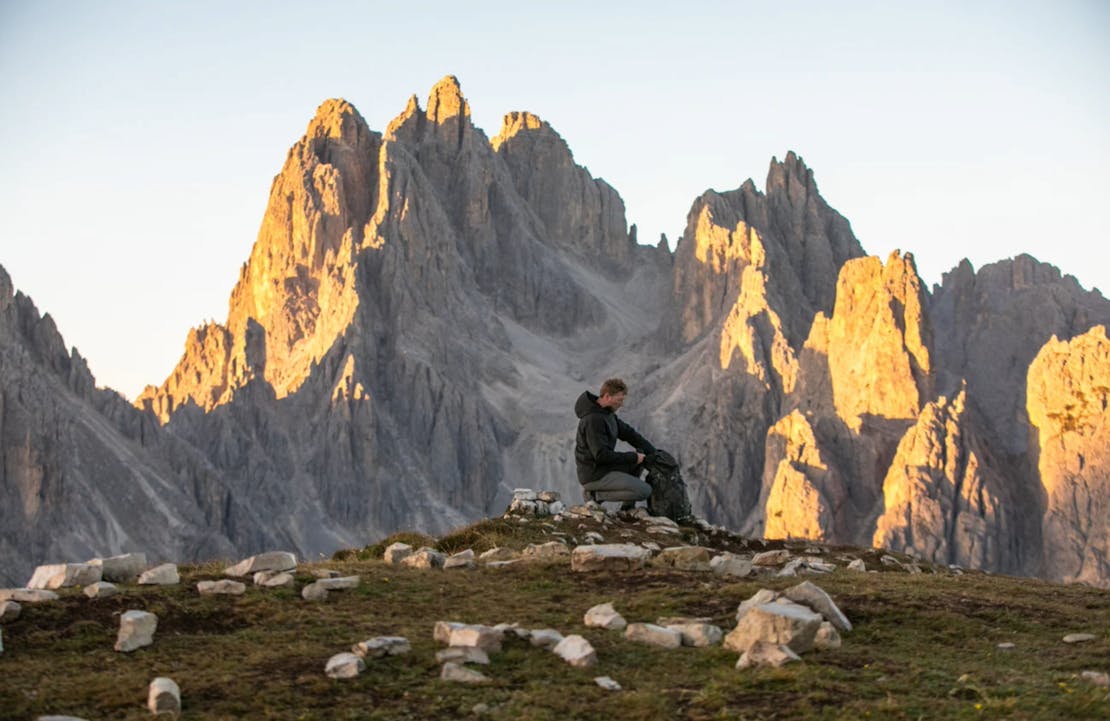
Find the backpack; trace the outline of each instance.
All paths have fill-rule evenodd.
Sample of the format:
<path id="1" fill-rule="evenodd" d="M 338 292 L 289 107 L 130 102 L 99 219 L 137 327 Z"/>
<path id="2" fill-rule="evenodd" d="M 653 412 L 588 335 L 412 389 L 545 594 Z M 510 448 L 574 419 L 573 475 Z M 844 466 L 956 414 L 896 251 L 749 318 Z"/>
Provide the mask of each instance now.
<path id="1" fill-rule="evenodd" d="M 651 514 L 657 516 L 664 516 L 680 523 L 692 522 L 694 518 L 687 492 L 686 485 L 681 475 L 678 463 L 674 457 L 665 451 L 659 450 L 645 458 L 644 465 L 648 472 L 645 481 L 653 488 L 648 503 L 648 509 Z"/>

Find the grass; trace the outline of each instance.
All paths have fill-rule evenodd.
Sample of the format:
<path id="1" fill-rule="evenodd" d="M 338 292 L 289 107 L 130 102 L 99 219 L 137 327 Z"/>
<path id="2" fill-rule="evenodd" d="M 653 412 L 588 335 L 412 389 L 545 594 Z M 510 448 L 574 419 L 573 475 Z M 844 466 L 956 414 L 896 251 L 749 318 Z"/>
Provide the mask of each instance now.
<path id="1" fill-rule="evenodd" d="M 584 627 L 582 617 L 590 606 L 610 600 L 631 623 L 668 615 L 707 616 L 727 630 L 734 623 L 735 607 L 762 587 L 784 589 L 799 579 L 768 577 L 741 579 L 656 568 L 621 573 L 572 573 L 568 563 L 520 563 L 500 568 L 430 571 L 388 567 L 381 561 L 382 549 L 395 540 L 452 551 L 539 543 L 565 536 L 572 543 L 596 529 L 610 542 L 653 540 L 663 546 L 694 542 L 745 554 L 783 545 L 685 529 L 683 537 L 651 536 L 638 523 L 573 519 L 559 523 L 502 518 L 484 521 L 437 540 L 405 533 L 297 570 L 297 590 L 249 588 L 243 597 L 199 597 L 195 582 L 220 576 L 222 565 L 182 566 L 182 584 L 174 587 L 123 587 L 122 595 L 93 601 L 68 588 L 57 602 L 24 605 L 21 617 L 3 626 L 4 653 L 0 655 L 0 719 L 30 720 L 44 714 L 67 714 L 89 719 L 147 719 L 146 687 L 155 676 L 170 676 L 182 687 L 183 719 L 489 719 L 493 720 L 640 719 L 1097 719 L 1110 717 L 1110 692 L 1078 677 L 1083 670 L 1110 671 L 1110 593 L 1087 587 L 924 567 L 924 573 L 910 574 L 899 566 L 884 566 L 878 574 L 845 572 L 842 557 L 862 555 L 871 568 L 880 568 L 878 552 L 823 548 L 820 554 L 842 566 L 834 574 L 808 577 L 830 593 L 855 626 L 839 650 L 804 654 L 803 661 L 777 669 L 735 670 L 737 654 L 722 648 L 663 650 L 626 641 L 619 633 Z M 506 622 L 585 635 L 596 648 L 600 663 L 589 669 L 572 668 L 553 654 L 511 637 L 483 671 L 493 680 L 479 687 L 440 682 L 431 628 L 438 619 L 492 624 Z M 328 658 L 378 634 L 408 637 L 412 654 L 368 661 L 365 673 L 352 680 L 329 680 L 322 671 Z M 112 651 L 120 613 L 143 608 L 160 617 L 154 645 L 126 655 Z M 300 599 L 299 588 L 311 581 L 314 566 L 362 576 L 362 585 L 316 604 Z M 1060 641 L 1065 634 L 1084 631 L 1099 635 L 1095 641 L 1071 646 Z M 625 690 L 606 692 L 593 682 L 600 674 L 614 677 Z M 1001 641 L 1016 644 L 1012 652 L 997 649 Z M 812 544 L 788 544 L 798 552 Z"/>

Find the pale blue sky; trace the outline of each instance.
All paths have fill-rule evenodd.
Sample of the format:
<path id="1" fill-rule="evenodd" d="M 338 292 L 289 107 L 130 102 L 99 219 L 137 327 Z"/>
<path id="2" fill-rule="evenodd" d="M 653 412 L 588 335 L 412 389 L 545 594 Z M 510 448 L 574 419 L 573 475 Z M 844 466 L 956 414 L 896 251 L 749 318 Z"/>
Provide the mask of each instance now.
<path id="1" fill-rule="evenodd" d="M 447 73 L 458 76 L 478 126 L 494 136 L 506 111 L 530 110 L 552 123 L 585 166 L 620 191 L 643 242 L 680 235 L 691 201 L 707 188 L 732 189 L 751 176 L 762 189 L 769 159 L 793 149 L 813 168 L 823 197 L 848 218 L 868 253 L 884 256 L 895 248 L 912 251 L 928 284 L 967 256 L 976 266 L 1025 252 L 1057 265 L 1088 287 L 1110 288 L 1110 2 L 549 2 L 68 2 L 0 0 L 0 262 L 89 361 L 97 380 L 133 398 L 146 383 L 161 383 L 180 356 L 188 329 L 210 318 L 225 320 L 229 294 L 256 236 L 272 178 L 322 100 L 337 96 L 351 100 L 375 130 L 381 130 L 415 92 L 424 106 L 429 88 Z"/>

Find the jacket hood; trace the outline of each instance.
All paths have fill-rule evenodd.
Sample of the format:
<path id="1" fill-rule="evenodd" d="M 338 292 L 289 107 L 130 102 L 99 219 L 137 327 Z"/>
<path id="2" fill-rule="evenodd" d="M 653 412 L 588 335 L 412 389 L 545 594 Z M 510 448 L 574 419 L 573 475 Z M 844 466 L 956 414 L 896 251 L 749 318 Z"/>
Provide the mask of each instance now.
<path id="1" fill-rule="evenodd" d="M 580 419 L 592 413 L 599 412 L 608 412 L 608 409 L 601 407 L 597 402 L 598 396 L 588 391 L 584 391 L 576 401 L 574 409 L 577 417 Z"/>

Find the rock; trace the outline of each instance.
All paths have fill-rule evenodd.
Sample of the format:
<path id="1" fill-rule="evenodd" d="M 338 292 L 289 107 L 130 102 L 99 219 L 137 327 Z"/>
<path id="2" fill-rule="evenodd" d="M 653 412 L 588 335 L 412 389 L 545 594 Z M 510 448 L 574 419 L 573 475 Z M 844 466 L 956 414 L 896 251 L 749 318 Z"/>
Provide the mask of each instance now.
<path id="1" fill-rule="evenodd" d="M 0 602 L 7 601 L 14 601 L 22 603 L 36 603 L 57 600 L 59 599 L 58 594 L 52 591 L 35 589 L 18 588 L 16 589 L 0 589 Z"/>
<path id="2" fill-rule="evenodd" d="M 380 658 L 386 656 L 406 654 L 411 651 L 411 645 L 406 638 L 397 636 L 380 636 L 358 643 L 352 648 L 352 652 L 363 658 Z"/>
<path id="3" fill-rule="evenodd" d="M 479 554 L 478 561 L 483 564 L 490 564 L 494 562 L 502 562 L 515 560 L 520 556 L 514 549 L 496 547 Z"/>
<path id="4" fill-rule="evenodd" d="M 861 559 L 856 559 L 847 564 L 847 569 L 852 571 L 859 572 L 866 572 L 867 570 L 865 562 Z"/>
<path id="5" fill-rule="evenodd" d="M 766 551 L 754 555 L 752 559 L 753 566 L 774 566 L 783 564 L 790 560 L 792 556 L 789 550 L 783 549 Z"/>
<path id="6" fill-rule="evenodd" d="M 800 606 L 773 602 L 756 606 L 747 611 L 735 627 L 724 639 L 724 646 L 729 649 L 743 652 L 756 642 L 762 640 L 776 645 L 781 644 L 787 645 L 796 653 L 804 653 L 812 649 L 815 636 L 823 619 L 808 609 Z"/>
<path id="7" fill-rule="evenodd" d="M 531 637 L 532 631 L 524 628 L 518 623 L 514 622 L 515 623 L 500 623 L 492 628 L 503 635 L 510 633 L 522 639 L 527 639 Z"/>
<path id="8" fill-rule="evenodd" d="M 829 621 L 823 621 L 820 626 L 814 638 L 814 648 L 818 650 L 832 650 L 840 648 L 842 644 L 841 638 L 835 626 Z"/>
<path id="9" fill-rule="evenodd" d="M 631 544 L 600 544 L 594 545 L 577 546 L 572 552 L 571 561 L 571 567 L 573 571 L 583 572 L 590 571 L 612 571 L 635 570 L 643 568 L 646 561 L 650 556 L 650 552 L 639 546 Z"/>
<path id="10" fill-rule="evenodd" d="M 340 572 L 332 569 L 322 568 L 314 568 L 310 570 L 312 576 L 318 579 L 337 578 L 341 576 Z M 255 579 L 261 574 L 275 574 L 275 572 L 269 571 L 255 573 Z"/>
<path id="11" fill-rule="evenodd" d="M 564 640 L 564 636 L 558 631 L 554 629 L 540 629 L 538 630 L 533 630 L 530 635 L 530 642 L 532 646 L 549 649 L 552 649 Z"/>
<path id="12" fill-rule="evenodd" d="M 530 544 L 524 549 L 523 554 L 526 558 L 537 560 L 555 561 L 562 560 L 569 556 L 571 552 L 564 543 L 557 541 L 553 541 L 541 544 Z"/>
<path id="13" fill-rule="evenodd" d="M 329 591 L 336 591 L 353 589 L 358 587 L 361 582 L 361 577 L 357 576 L 352 576 L 333 578 L 319 579 L 312 584 Z"/>
<path id="14" fill-rule="evenodd" d="M 623 689 L 618 682 L 607 676 L 594 677 L 595 683 L 600 687 L 606 690 L 613 691 L 618 691 Z"/>
<path id="15" fill-rule="evenodd" d="M 181 713 L 181 704 L 180 689 L 177 683 L 166 677 L 157 677 L 149 685 L 147 706 L 153 714 L 158 715 L 166 713 L 175 716 Z"/>
<path id="16" fill-rule="evenodd" d="M 328 596 L 328 590 L 319 584 L 319 581 L 303 586 L 301 593 L 303 599 L 309 601 L 325 601 Z"/>
<path id="17" fill-rule="evenodd" d="M 1096 635 L 1088 633 L 1074 633 L 1064 636 L 1062 640 L 1064 643 L 1073 644 L 1091 641 L 1097 639 Z"/>
<path id="18" fill-rule="evenodd" d="M 287 572 L 267 571 L 261 571 L 254 574 L 253 579 L 254 584 L 260 586 L 270 588 L 276 588 L 281 587 L 290 588 L 295 585 L 295 580 L 293 575 Z"/>
<path id="19" fill-rule="evenodd" d="M 460 568 L 471 569 L 476 568 L 477 564 L 475 558 L 475 553 L 470 548 L 466 550 L 453 554 L 445 559 L 443 567 L 446 570 Z"/>
<path id="20" fill-rule="evenodd" d="M 410 545 L 399 542 L 395 542 L 386 548 L 383 555 L 384 562 L 390 565 L 399 565 L 403 560 L 411 555 L 414 550 Z"/>
<path id="21" fill-rule="evenodd" d="M 997 644 L 996 649 L 1003 651 L 1008 651 L 1013 650 L 1017 647 L 1014 643 L 1010 642 L 1005 642 Z"/>
<path id="22" fill-rule="evenodd" d="M 490 661 L 488 654 L 483 649 L 475 647 L 449 647 L 436 652 L 436 663 L 443 663 L 450 662 L 458 664 L 474 663 L 484 665 L 488 665 Z"/>
<path id="23" fill-rule="evenodd" d="M 716 574 L 743 578 L 751 574 L 753 567 L 752 561 L 741 557 L 731 553 L 725 552 L 714 557 L 710 562 L 710 569 Z"/>
<path id="24" fill-rule="evenodd" d="M 448 646 L 474 647 L 481 648 L 488 653 L 501 651 L 503 636 L 501 632 L 493 628 L 482 625 L 464 625 L 464 626 L 452 629 L 448 637 Z"/>
<path id="25" fill-rule="evenodd" d="M 657 553 L 662 550 L 660 545 L 652 541 L 643 541 L 640 545 L 644 548 L 655 553 Z"/>
<path id="26" fill-rule="evenodd" d="M 22 608 L 18 602 L 14 601 L 4 601 L 0 603 L 0 623 L 4 623 L 16 620 L 20 615 Z"/>
<path id="27" fill-rule="evenodd" d="M 681 535 L 681 530 L 677 527 L 662 525 L 655 525 L 647 528 L 647 533 L 655 535 Z"/>
<path id="28" fill-rule="evenodd" d="M 537 494 L 538 500 L 551 504 L 561 502 L 561 497 L 559 493 L 552 491 L 542 491 Z"/>
<path id="29" fill-rule="evenodd" d="M 31 579 L 26 586 L 31 589 L 53 589 L 87 585 L 101 581 L 101 571 L 100 567 L 87 564 L 70 563 L 66 564 L 45 565 L 37 567 Z"/>
<path id="30" fill-rule="evenodd" d="M 676 546 L 661 551 L 653 560 L 653 565 L 664 567 L 672 567 L 678 570 L 695 571 L 709 571 L 711 555 L 709 549 L 696 546 Z"/>
<path id="31" fill-rule="evenodd" d="M 1110 674 L 1091 670 L 1086 670 L 1080 673 L 1080 677 L 1089 682 L 1097 686 L 1104 687 L 1110 687 Z"/>
<path id="32" fill-rule="evenodd" d="M 290 571 L 297 567 L 296 557 L 292 552 L 276 551 L 255 555 L 243 560 L 236 564 L 225 569 L 225 575 L 236 577 L 246 576 L 261 571 Z"/>
<path id="33" fill-rule="evenodd" d="M 139 576 L 138 584 L 143 585 L 173 585 L 181 582 L 176 564 L 170 563 L 166 563 L 147 570 Z"/>
<path id="34" fill-rule="evenodd" d="M 121 615 L 117 640 L 114 647 L 117 652 L 129 652 L 153 644 L 153 635 L 156 631 L 158 620 L 155 615 L 144 611 L 130 610 Z"/>
<path id="35" fill-rule="evenodd" d="M 760 640 L 755 642 L 743 652 L 736 665 L 736 669 L 744 669 L 754 666 L 769 666 L 777 668 L 794 661 L 799 661 L 800 657 L 788 646 Z"/>
<path id="36" fill-rule="evenodd" d="M 761 589 L 751 597 L 739 605 L 737 610 L 736 619 L 739 622 L 750 609 L 763 604 L 772 602 L 779 598 L 779 593 L 768 589 Z"/>
<path id="37" fill-rule="evenodd" d="M 453 662 L 445 662 L 442 668 L 440 676 L 440 680 L 472 684 L 486 683 L 490 680 L 487 676 L 477 671 L 463 667 Z"/>
<path id="38" fill-rule="evenodd" d="M 240 582 L 226 579 L 215 581 L 210 580 L 198 582 L 197 589 L 200 595 L 241 595 L 245 593 L 246 588 L 244 584 Z"/>
<path id="39" fill-rule="evenodd" d="M 97 583 L 86 586 L 83 590 L 84 595 L 90 598 L 106 598 L 119 594 L 118 587 L 111 583 L 102 581 Z"/>
<path id="40" fill-rule="evenodd" d="M 403 558 L 400 562 L 401 566 L 418 569 L 431 569 L 442 568 L 446 557 L 444 554 L 429 547 L 424 547 Z"/>
<path id="41" fill-rule="evenodd" d="M 66 715 L 48 715 L 46 716 L 40 716 L 36 717 L 36 721 L 86 721 L 85 719 Z"/>
<path id="42" fill-rule="evenodd" d="M 694 623 L 676 623 L 658 624 L 680 633 L 682 646 L 703 647 L 713 646 L 721 643 L 724 635 L 723 630 L 715 625 L 702 622 Z"/>
<path id="43" fill-rule="evenodd" d="M 101 580 L 118 583 L 129 583 L 134 581 L 147 567 L 146 553 L 129 553 L 105 558 L 98 558 L 87 561 L 91 565 L 101 567 Z"/>
<path id="44" fill-rule="evenodd" d="M 585 533 L 583 537 L 585 543 L 594 544 L 604 543 L 604 537 L 599 533 L 594 531 L 590 531 Z"/>
<path id="45" fill-rule="evenodd" d="M 540 500 L 538 495 L 534 490 L 530 489 L 519 488 L 513 490 L 513 496 L 514 500 L 527 501 L 533 501 Z"/>
<path id="46" fill-rule="evenodd" d="M 586 613 L 584 619 L 585 625 L 589 627 L 599 627 L 614 630 L 619 630 L 624 629 L 627 625 L 626 620 L 618 613 L 615 610 L 611 602 L 593 606 Z"/>
<path id="47" fill-rule="evenodd" d="M 653 624 L 639 623 L 632 623 L 627 626 L 624 635 L 626 639 L 666 648 L 679 648 L 682 644 L 682 634 L 675 629 L 661 627 Z"/>
<path id="48" fill-rule="evenodd" d="M 365 670 L 365 663 L 362 657 L 356 654 L 348 652 L 344 652 L 332 656 L 327 662 L 325 668 L 326 675 L 332 678 L 341 679 L 352 678 L 356 677 Z"/>
<path id="49" fill-rule="evenodd" d="M 460 622 L 438 621 L 434 626 L 433 637 L 436 642 L 447 644 L 450 642 L 450 635 L 454 630 L 462 628 L 467 625 Z"/>
<path id="50" fill-rule="evenodd" d="M 850 622 L 824 590 L 810 582 L 806 581 L 785 590 L 782 595 L 791 600 L 807 606 L 833 624 L 838 630 L 846 632 L 853 630 Z"/>
<path id="51" fill-rule="evenodd" d="M 573 667 L 587 667 L 595 665 L 597 661 L 596 651 L 584 637 L 575 634 L 566 637 L 552 649 L 554 653 L 562 658 Z"/>

